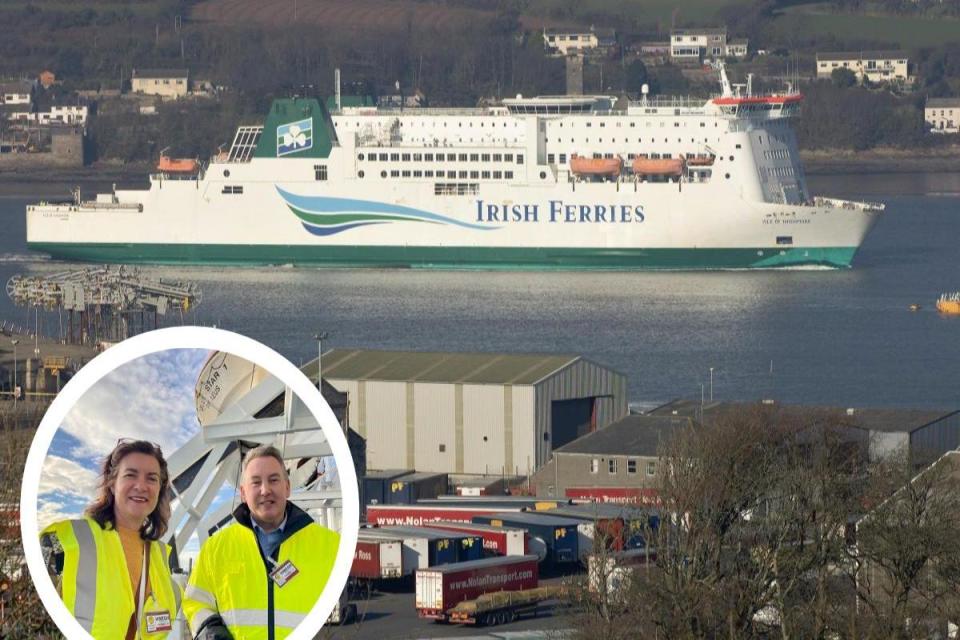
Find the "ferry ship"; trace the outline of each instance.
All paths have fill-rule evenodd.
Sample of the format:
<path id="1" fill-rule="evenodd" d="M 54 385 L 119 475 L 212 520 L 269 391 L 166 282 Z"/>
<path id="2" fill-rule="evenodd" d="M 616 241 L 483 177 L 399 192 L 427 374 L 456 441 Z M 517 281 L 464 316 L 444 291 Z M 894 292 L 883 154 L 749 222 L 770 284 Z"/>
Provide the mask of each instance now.
<path id="1" fill-rule="evenodd" d="M 275 100 L 262 126 L 240 126 L 228 151 L 201 162 L 163 157 L 146 190 L 119 190 L 72 202 L 35 204 L 27 207 L 27 246 L 60 259 L 127 263 L 268 264 L 509 269 L 723 269 L 815 266 L 847 268 L 884 205 L 812 196 L 808 191 L 789 118 L 797 113 L 802 97 L 794 91 L 753 96 L 748 84 L 732 86 L 720 66 L 722 93 L 708 100 L 647 97 L 633 103 L 604 96 L 567 96 L 506 99 L 496 106 L 468 109 L 340 107 L 339 91 L 329 110 L 315 98 L 297 97 Z"/>

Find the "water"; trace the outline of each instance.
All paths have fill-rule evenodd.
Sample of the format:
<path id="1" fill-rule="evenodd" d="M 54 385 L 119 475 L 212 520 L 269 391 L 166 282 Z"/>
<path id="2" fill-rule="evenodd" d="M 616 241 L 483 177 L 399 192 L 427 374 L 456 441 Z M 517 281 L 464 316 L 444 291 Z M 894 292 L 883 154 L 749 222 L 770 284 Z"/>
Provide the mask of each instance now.
<path id="1" fill-rule="evenodd" d="M 884 201 L 888 209 L 858 253 L 854 269 L 838 271 L 672 272 L 664 273 L 533 273 L 336 270 L 293 268 L 150 268 L 148 273 L 197 281 L 205 298 L 187 320 L 241 332 L 270 345 L 297 363 L 316 356 L 315 332 L 330 332 L 324 347 L 470 351 L 555 352 L 578 354 L 628 375 L 630 401 L 651 404 L 679 397 L 700 398 L 701 384 L 709 397 L 709 370 L 712 366 L 715 399 L 744 400 L 773 397 L 783 401 L 844 406 L 882 406 L 956 408 L 960 403 L 960 317 L 943 317 L 933 309 L 939 292 L 960 289 L 960 174 L 941 175 L 841 176 L 810 179 L 814 192 Z M 0 282 L 17 273 L 42 275 L 65 266 L 34 258 L 24 247 L 24 205 L 38 198 L 0 197 Z M 27 323 L 28 313 L 0 295 L 0 318 Z M 56 314 L 47 317 L 48 329 L 56 334 Z M 924 305 L 919 313 L 907 310 L 914 301 Z"/>

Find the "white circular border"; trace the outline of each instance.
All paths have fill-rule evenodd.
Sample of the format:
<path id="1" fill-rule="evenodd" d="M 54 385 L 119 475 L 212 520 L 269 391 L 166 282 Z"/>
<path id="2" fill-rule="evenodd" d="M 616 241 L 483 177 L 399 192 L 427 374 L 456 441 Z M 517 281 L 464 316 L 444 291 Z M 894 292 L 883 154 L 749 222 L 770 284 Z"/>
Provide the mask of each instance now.
<path id="1" fill-rule="evenodd" d="M 290 640 L 310 640 L 322 627 L 339 599 L 348 579 L 354 555 L 359 525 L 359 501 L 356 472 L 345 436 L 332 411 L 318 390 L 297 367 L 271 348 L 242 335 L 218 329 L 198 327 L 175 327 L 148 332 L 114 345 L 82 367 L 56 397 L 41 421 L 27 458 L 21 491 L 21 533 L 27 565 L 42 602 L 54 621 L 67 638 L 85 640 L 91 638 L 65 606 L 46 570 L 39 541 L 37 514 L 38 489 L 44 460 L 53 438 L 69 411 L 86 392 L 104 376 L 125 363 L 156 352 L 174 349 L 198 349 L 226 351 L 263 366 L 297 394 L 318 421 L 332 448 L 338 471 L 343 503 L 339 550 L 331 575 L 319 599 L 305 619 L 289 636 Z"/>

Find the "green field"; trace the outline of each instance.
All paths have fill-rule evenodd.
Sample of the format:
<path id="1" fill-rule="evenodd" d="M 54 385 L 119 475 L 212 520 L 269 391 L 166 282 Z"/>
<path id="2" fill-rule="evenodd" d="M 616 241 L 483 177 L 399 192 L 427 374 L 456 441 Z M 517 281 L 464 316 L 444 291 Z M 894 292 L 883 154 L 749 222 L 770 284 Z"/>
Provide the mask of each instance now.
<path id="1" fill-rule="evenodd" d="M 960 20 L 940 18 L 837 14 L 819 11 L 820 5 L 801 5 L 783 13 L 775 20 L 774 25 L 781 35 L 796 34 L 832 34 L 842 40 L 868 40 L 886 42 L 902 48 L 931 47 L 951 42 L 960 42 Z"/>
<path id="2" fill-rule="evenodd" d="M 674 18 L 677 26 L 690 25 L 706 26 L 711 25 L 720 9 L 732 5 L 750 6 L 751 0 L 529 0 L 524 11 L 526 15 L 568 19 L 577 22 L 597 17 L 603 14 L 611 19 L 603 24 L 621 31 L 643 24 L 660 24 L 663 29 L 668 31 Z"/>

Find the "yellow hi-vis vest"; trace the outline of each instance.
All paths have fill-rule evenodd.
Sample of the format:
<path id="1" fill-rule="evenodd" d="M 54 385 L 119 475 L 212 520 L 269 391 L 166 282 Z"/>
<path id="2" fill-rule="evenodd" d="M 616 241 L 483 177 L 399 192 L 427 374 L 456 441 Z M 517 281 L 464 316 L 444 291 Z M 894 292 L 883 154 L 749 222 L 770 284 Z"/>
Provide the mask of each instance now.
<path id="1" fill-rule="evenodd" d="M 87 632 L 97 640 L 114 640 L 125 638 L 131 617 L 135 612 L 137 595 L 132 587 L 124 553 L 118 532 L 114 529 L 104 529 L 95 521 L 89 518 L 61 521 L 49 526 L 42 532 L 41 538 L 54 535 L 63 551 L 63 564 L 61 576 L 61 596 L 67 608 Z M 179 610 L 181 595 L 179 586 L 172 582 L 168 561 L 169 550 L 166 544 L 152 540 L 149 553 L 149 583 L 152 593 L 145 598 L 144 612 L 168 611 L 172 624 Z M 163 631 L 148 633 L 145 615 L 137 638 L 156 640 L 164 639 L 169 632 Z"/>
<path id="2" fill-rule="evenodd" d="M 203 544 L 190 576 L 184 599 L 184 611 L 193 634 L 197 636 L 205 624 L 219 623 L 214 616 L 218 616 L 234 640 L 281 640 L 287 637 L 303 620 L 318 600 L 327 582 L 339 549 L 339 534 L 315 523 L 310 516 L 289 502 L 284 537 L 271 563 L 263 557 L 249 519 L 249 512 L 243 504 L 235 512 L 236 522 L 217 532 Z M 288 562 L 292 563 L 298 573 L 280 587 L 269 576 L 269 571 Z"/>

